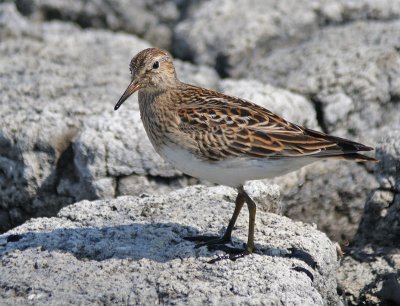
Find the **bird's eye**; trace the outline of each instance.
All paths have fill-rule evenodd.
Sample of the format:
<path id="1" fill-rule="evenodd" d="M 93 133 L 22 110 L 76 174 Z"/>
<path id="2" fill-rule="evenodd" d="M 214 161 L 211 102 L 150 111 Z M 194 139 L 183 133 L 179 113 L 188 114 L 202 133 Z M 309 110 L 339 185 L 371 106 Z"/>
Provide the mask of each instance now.
<path id="1" fill-rule="evenodd" d="M 159 61 L 155 61 L 153 64 L 153 69 L 158 69 L 159 67 Z"/>

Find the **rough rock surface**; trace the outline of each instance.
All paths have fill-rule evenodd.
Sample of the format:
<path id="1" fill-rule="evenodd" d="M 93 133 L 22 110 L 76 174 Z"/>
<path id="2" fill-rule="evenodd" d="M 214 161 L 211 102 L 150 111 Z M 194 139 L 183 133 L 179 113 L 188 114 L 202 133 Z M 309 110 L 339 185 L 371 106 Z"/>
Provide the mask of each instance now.
<path id="1" fill-rule="evenodd" d="M 17 0 L 16 3 L 20 12 L 36 21 L 53 20 L 55 19 L 74 22 L 82 27 L 105 28 L 115 31 L 120 30 L 134 34 L 162 47 L 166 48 L 170 47 L 172 36 L 172 29 L 174 25 L 180 18 L 181 14 L 192 1 L 163 1 L 153 0 L 149 1 L 137 0 L 132 1 L 122 0 L 96 0 L 92 1 L 78 0 L 69 1 L 57 0 Z"/>
<path id="2" fill-rule="evenodd" d="M 374 192 L 366 204 L 365 208 L 364 217 L 360 225 L 359 232 L 355 239 L 356 243 L 362 245 L 369 243 L 382 246 L 396 246 L 400 247 L 400 226 L 399 222 L 400 218 L 400 136 L 400 130 L 393 130 L 387 134 L 377 147 L 377 156 L 381 161 L 378 166 L 376 175 L 380 186 Z M 376 230 L 370 232 L 371 227 Z"/>
<path id="3" fill-rule="evenodd" d="M 340 136 L 352 138 L 373 146 L 389 131 L 399 126 L 400 110 L 398 96 L 400 77 L 400 58 L 398 53 L 400 24 L 398 21 L 370 22 L 355 22 L 344 26 L 327 28 L 316 32 L 311 39 L 294 47 L 277 48 L 264 58 L 254 57 L 250 66 L 240 72 L 247 77 L 256 77 L 264 82 L 289 89 L 307 97 L 314 103 L 319 124 L 323 130 Z M 327 167 L 316 164 L 314 174 L 299 172 L 295 174 L 300 180 L 292 182 L 293 188 L 289 188 L 288 196 L 282 200 L 288 203 L 287 215 L 291 217 L 300 216 L 303 221 L 309 221 L 313 217 L 321 221 L 315 221 L 325 230 L 329 230 L 331 238 L 343 242 L 354 234 L 361 216 L 363 205 L 368 195 L 376 186 L 376 180 L 372 174 L 373 168 L 367 164 L 364 168 L 352 163 L 340 163 L 338 170 L 335 164 L 326 163 Z M 309 204 L 317 202 L 306 200 L 311 196 L 316 199 L 321 196 L 324 210 Z M 301 173 L 313 180 L 305 180 L 308 185 L 297 189 L 296 184 L 302 185 Z M 341 226 L 347 223 L 344 232 L 331 219 L 338 219 Z M 290 180 L 278 180 L 274 181 L 283 186 L 290 184 Z M 330 191 L 327 186 L 323 188 L 322 182 L 329 184 L 335 184 L 336 188 Z M 285 186 L 281 192 L 285 196 Z M 322 217 L 328 211 L 327 218 Z"/>
<path id="4" fill-rule="evenodd" d="M 256 236 L 257 253 L 235 261 L 224 260 L 211 265 L 206 262 L 216 257 L 216 252 L 210 252 L 204 247 L 195 250 L 193 243 L 186 241 L 181 237 L 201 233 L 221 233 L 233 210 L 234 190 L 226 187 L 208 187 L 193 186 L 162 196 L 122 197 L 113 200 L 83 201 L 62 209 L 57 217 L 34 219 L 0 236 L 0 299 L 2 303 L 15 304 L 35 303 L 50 304 L 55 302 L 63 304 L 121 303 L 128 304 L 213 304 L 241 304 L 256 305 L 269 300 L 271 304 L 294 305 L 335 305 L 338 301 L 335 276 L 337 261 L 335 247 L 325 235 L 311 226 L 272 214 L 259 212 L 257 217 Z M 234 232 L 234 244 L 240 246 L 246 240 L 248 215 L 245 208 Z M 263 190 L 269 190 L 263 202 L 277 203 L 279 195 L 277 186 L 262 185 Z"/>
<path id="5" fill-rule="evenodd" d="M 397 34 L 400 30 L 400 22 L 396 20 L 383 22 L 356 22 L 341 26 L 331 27 L 315 32 L 309 40 L 293 47 L 276 48 L 265 57 L 253 56 L 250 64 L 240 71 L 239 75 L 250 78 L 256 78 L 266 83 L 285 88 L 309 98 L 314 105 L 319 125 L 324 131 L 363 142 L 374 146 L 388 131 L 399 126 L 400 109 L 399 105 L 400 59 L 398 52 L 400 42 Z M 288 178 L 274 180 L 283 186 L 282 193 L 289 209 L 285 213 L 291 217 L 300 216 L 301 220 L 306 221 L 313 219 L 325 230 L 329 230 L 330 238 L 344 242 L 350 239 L 354 233 L 361 216 L 363 205 L 368 195 L 376 186 L 376 179 L 372 176 L 373 167 L 367 164 L 363 167 L 352 163 L 328 163 L 320 165 L 316 164 L 309 168 L 316 170 L 309 174 L 303 171 L 290 176 L 299 178 L 291 182 Z M 321 181 L 334 184 L 336 188 L 331 190 L 321 184 Z M 345 228 L 336 227 L 336 222 L 331 222 L 330 218 L 342 220 L 338 223 Z M 320 198 L 319 202 L 309 201 L 310 196 L 316 199 Z M 310 204 L 322 202 L 322 206 Z M 289 189 L 285 197 L 285 190 L 290 184 Z M 304 181 L 308 186 L 302 186 Z"/>
<path id="6" fill-rule="evenodd" d="M 191 59 L 195 62 L 215 66 L 222 74 L 237 75 L 238 70 L 247 70 L 250 58 L 258 60 L 271 51 L 280 47 L 292 46 L 310 38 L 319 28 L 331 24 L 345 24 L 351 21 L 363 19 L 382 20 L 391 20 L 400 16 L 400 4 L 396 1 L 378 1 L 364 0 L 360 1 L 342 0 L 333 2 L 320 0 L 315 1 L 299 0 L 268 1 L 246 0 L 213 0 L 205 2 L 198 8 L 190 10 L 187 18 L 177 24 L 175 32 L 175 42 L 173 46 L 176 53 L 182 57 Z"/>
<path id="7" fill-rule="evenodd" d="M 52 216 L 64 205 L 86 198 L 111 197 L 118 193 L 119 179 L 127 176 L 148 175 L 166 185 L 185 186 L 189 180 L 168 165 L 153 151 L 139 120 L 137 98 L 133 97 L 120 111 L 114 112 L 113 107 L 129 82 L 128 64 L 131 57 L 149 44 L 128 34 L 117 34 L 105 31 L 88 30 L 82 31 L 70 24 L 55 22 L 35 25 L 24 20 L 11 4 L 1 4 L 0 22 L 5 26 L 1 28 L 0 63 L 2 69 L 0 80 L 2 85 L 0 111 L 1 118 L 0 131 L 0 185 L 2 191 L 0 197 L 0 231 L 4 231 L 32 216 L 43 215 Z M 217 87 L 218 77 L 212 69 L 194 66 L 177 60 L 175 65 L 182 80 L 213 88 Z M 141 193 L 146 187 L 136 189 Z M 171 182 L 162 179 L 172 177 Z M 179 180 L 173 177 L 178 174 Z"/>
<path id="8" fill-rule="evenodd" d="M 396 20 L 388 22 L 355 22 L 344 26 L 327 28 L 317 32 L 310 40 L 294 47 L 282 49 L 276 49 L 264 58 L 252 57 L 252 63 L 245 69 L 241 70 L 241 75 L 252 78 L 256 77 L 264 82 L 291 90 L 308 97 L 314 102 L 318 113 L 320 126 L 325 130 L 340 136 L 354 137 L 372 144 L 371 139 L 377 141 L 386 127 L 392 128 L 399 125 L 400 109 L 399 105 L 400 63 L 400 56 L 397 51 L 400 45 L 400 40 L 398 34 L 400 30 L 400 22 Z"/>
<path id="9" fill-rule="evenodd" d="M 383 305 L 400 305 L 400 228 L 399 224 L 400 212 L 400 130 L 394 130 L 387 134 L 377 147 L 377 156 L 381 161 L 378 166 L 377 175 L 380 186 L 372 194 L 365 206 L 363 218 L 357 233 L 340 268 L 338 277 L 340 285 L 348 300 L 350 305 L 370 304 Z"/>
<path id="10" fill-rule="evenodd" d="M 288 217 L 310 223 L 317 223 L 318 229 L 328 233 L 331 239 L 338 242 L 343 245 L 347 245 L 351 240 L 356 232 L 362 216 L 365 202 L 368 198 L 370 191 L 377 187 L 377 182 L 373 174 L 367 171 L 363 165 L 351 162 L 339 161 L 325 161 L 312 164 L 300 170 L 282 177 L 276 178 L 270 181 L 279 185 L 281 188 L 283 207 L 283 214 Z"/>

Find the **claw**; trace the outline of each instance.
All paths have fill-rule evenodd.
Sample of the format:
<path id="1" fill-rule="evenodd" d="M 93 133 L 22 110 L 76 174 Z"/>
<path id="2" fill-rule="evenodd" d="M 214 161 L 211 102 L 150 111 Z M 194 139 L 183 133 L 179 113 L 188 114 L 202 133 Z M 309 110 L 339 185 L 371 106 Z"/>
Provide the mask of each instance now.
<path id="1" fill-rule="evenodd" d="M 196 249 L 206 245 L 209 251 L 214 251 L 219 250 L 228 253 L 223 255 L 216 255 L 218 257 L 207 262 L 210 263 L 214 263 L 219 261 L 228 259 L 234 261 L 245 256 L 253 252 L 248 251 L 245 244 L 243 248 L 236 248 L 227 246 L 226 244 L 231 242 L 231 239 L 224 236 L 223 237 L 209 236 L 194 236 L 192 237 L 184 237 L 185 240 L 196 242 L 202 242 L 195 245 Z"/>
<path id="2" fill-rule="evenodd" d="M 204 235 L 206 236 L 202 236 L 184 237 L 185 241 L 186 240 L 194 242 L 203 242 L 198 244 L 195 247 L 196 249 L 201 247 L 204 246 L 222 245 L 231 242 L 231 239 L 224 236 L 220 237 L 216 236 L 208 236 Z"/>
<path id="3" fill-rule="evenodd" d="M 254 242 L 254 232 L 256 209 L 256 205 L 244 190 L 242 185 L 238 187 L 238 194 L 235 203 L 235 209 L 224 235 L 222 237 L 208 236 L 203 236 L 185 237 L 184 239 L 194 242 L 201 242 L 194 247 L 199 248 L 203 246 L 207 246 L 209 250 L 221 250 L 227 253 L 226 255 L 219 256 L 215 259 L 209 261 L 210 264 L 225 259 L 235 260 L 250 254 L 255 251 Z M 248 240 L 244 249 L 234 248 L 226 246 L 227 243 L 231 243 L 231 235 L 236 221 L 244 202 L 246 202 L 249 210 L 249 225 Z"/>
<path id="4" fill-rule="evenodd" d="M 237 259 L 242 258 L 250 254 L 252 254 L 246 250 L 234 248 L 225 247 L 231 250 L 232 251 L 228 253 L 223 255 L 217 255 L 217 257 L 208 261 L 208 263 L 212 264 L 222 260 L 226 260 L 228 259 L 232 261 L 236 261 Z"/>
<path id="5" fill-rule="evenodd" d="M 191 236 L 183 237 L 183 239 L 194 242 L 205 242 L 215 240 L 221 237 L 217 236 L 214 236 L 200 235 L 198 236 Z"/>

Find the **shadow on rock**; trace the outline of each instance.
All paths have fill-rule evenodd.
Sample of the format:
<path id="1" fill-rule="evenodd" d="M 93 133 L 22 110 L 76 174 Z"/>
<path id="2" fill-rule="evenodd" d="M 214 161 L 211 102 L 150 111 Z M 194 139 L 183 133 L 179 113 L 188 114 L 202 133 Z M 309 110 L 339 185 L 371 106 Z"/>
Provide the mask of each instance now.
<path id="1" fill-rule="evenodd" d="M 194 256 L 188 243 L 181 238 L 181 233 L 193 233 L 197 231 L 193 228 L 173 223 L 162 223 L 148 224 L 134 223 L 128 225 L 110 226 L 106 227 L 62 228 L 47 232 L 34 232 L 30 231 L 23 234 L 15 234 L 4 236 L 7 242 L 4 246 L 0 248 L 0 256 L 15 250 L 24 250 L 30 248 L 39 248 L 44 251 L 56 251 L 69 252 L 79 259 L 85 259 L 101 261 L 113 258 L 123 259 L 126 258 L 137 260 L 145 258 L 160 262 L 165 262 L 172 259 L 181 257 Z"/>
<path id="2" fill-rule="evenodd" d="M 131 259 L 136 260 L 147 259 L 159 262 L 165 262 L 179 258 L 206 256 L 214 256 L 216 252 L 211 252 L 205 247 L 195 249 L 195 244 L 184 239 L 184 237 L 198 235 L 198 231 L 195 228 L 174 223 L 155 223 L 151 224 L 133 223 L 134 224 L 104 227 L 68 228 L 61 228 L 46 232 L 35 232 L 31 231 L 21 234 L 3 235 L 4 242 L 0 243 L 0 257 L 16 250 L 25 250 L 31 248 L 38 248 L 42 251 L 58 251 L 70 253 L 78 259 L 83 260 L 92 260 L 101 261 L 109 259 Z M 310 254 L 304 251 L 292 248 L 286 249 L 273 248 L 265 246 L 258 246 L 256 254 L 269 256 L 299 259 L 313 269 L 316 267 L 316 263 Z M 244 245 L 244 241 L 234 238 L 234 244 L 238 246 Z"/>

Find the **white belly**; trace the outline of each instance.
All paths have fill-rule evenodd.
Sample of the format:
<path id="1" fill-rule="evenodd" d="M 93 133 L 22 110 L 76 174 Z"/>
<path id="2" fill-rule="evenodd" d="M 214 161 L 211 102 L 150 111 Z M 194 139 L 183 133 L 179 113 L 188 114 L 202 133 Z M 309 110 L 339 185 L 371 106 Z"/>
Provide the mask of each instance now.
<path id="1" fill-rule="evenodd" d="M 222 162 L 208 162 L 197 158 L 179 146 L 174 145 L 172 146 L 164 146 L 158 150 L 160 155 L 177 169 L 187 174 L 200 179 L 215 183 L 232 187 L 237 187 L 250 180 L 254 180 L 277 177 L 296 170 L 304 166 L 317 161 L 317 159 L 309 157 L 278 159 L 255 159 L 239 158 L 221 161 Z"/>

